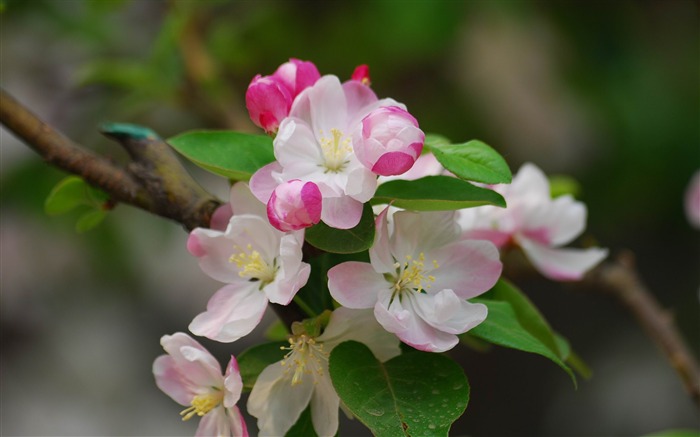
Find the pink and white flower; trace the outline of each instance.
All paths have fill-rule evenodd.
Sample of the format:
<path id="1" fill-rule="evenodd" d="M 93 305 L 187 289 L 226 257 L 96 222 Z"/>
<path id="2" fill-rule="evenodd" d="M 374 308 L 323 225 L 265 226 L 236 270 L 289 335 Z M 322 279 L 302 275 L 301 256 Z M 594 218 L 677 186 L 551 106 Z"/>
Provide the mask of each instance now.
<path id="1" fill-rule="evenodd" d="M 200 344 L 185 333 L 176 333 L 170 336 L 166 335 L 161 338 L 161 344 L 167 353 L 156 358 L 152 367 L 157 386 L 175 401 L 187 408 L 181 412 L 182 420 L 188 420 L 195 416 L 201 417 L 195 436 L 248 436 L 246 425 L 236 404 L 240 398 L 243 386 L 236 359 L 232 355 L 223 376 L 218 361 Z"/>
<path id="2" fill-rule="evenodd" d="M 290 59 L 290 61 L 281 65 L 273 75 L 267 76 L 256 75 L 249 85 L 246 94 L 246 105 L 252 122 L 262 128 L 268 133 L 276 133 L 280 123 L 288 114 L 295 97 L 306 88 L 314 84 L 320 77 L 318 70 L 313 63 L 296 59 Z"/>
<path id="3" fill-rule="evenodd" d="M 386 330 L 395 334 L 404 342 L 418 349 L 431 352 L 443 352 L 452 348 L 458 343 L 457 335 L 465 332 L 482 322 L 487 317 L 487 308 L 481 304 L 473 304 L 466 301 L 490 289 L 499 278 L 502 268 L 497 248 L 491 242 L 460 239 L 460 229 L 456 221 L 454 212 L 433 212 L 419 213 L 407 211 L 396 211 L 393 215 L 393 230 L 387 220 L 388 208 L 377 217 L 377 230 L 373 247 L 369 250 L 371 263 L 347 262 L 337 265 L 328 271 L 330 294 L 342 305 L 349 308 L 374 308 L 374 314 L 378 321 Z"/>
<path id="4" fill-rule="evenodd" d="M 398 107 L 391 106 L 378 108 L 369 113 L 361 122 L 361 129 L 356 129 L 353 136 L 353 148 L 359 160 L 374 173 L 383 176 L 399 175 L 404 173 L 412 167 L 422 152 L 425 136 L 423 132 L 419 129 L 417 120 L 405 110 Z"/>
<path id="5" fill-rule="evenodd" d="M 275 187 L 279 184 L 293 180 L 316 183 L 323 197 L 322 203 L 321 220 L 330 226 L 342 229 L 352 228 L 359 223 L 363 206 L 374 194 L 377 184 L 377 176 L 359 161 L 353 149 L 353 134 L 356 129 L 361 129 L 361 120 L 375 109 L 388 106 L 406 107 L 391 99 L 379 100 L 370 88 L 352 80 L 342 84 L 336 76 L 324 76 L 311 87 L 306 89 L 295 99 L 288 117 L 282 121 L 277 135 L 273 142 L 276 161 L 262 168 L 252 176 L 250 183 L 252 191 L 259 200 L 267 204 Z"/>
<path id="6" fill-rule="evenodd" d="M 459 220 L 466 238 L 478 238 L 488 240 L 501 247 L 511 244 L 519 245 L 533 265 L 544 275 L 551 279 L 564 281 L 581 279 L 585 272 L 592 268 L 607 256 L 607 249 L 597 248 L 582 249 L 560 248 L 581 234 L 585 227 L 587 211 L 586 206 L 569 195 L 565 195 L 552 199 L 548 180 L 543 172 L 533 164 L 527 163 L 521 167 L 510 185 L 497 185 L 492 188 L 503 195 L 508 205 L 506 209 L 489 206 L 461 210 Z"/>
<path id="7" fill-rule="evenodd" d="M 245 184 L 239 183 L 232 187 L 231 195 L 234 212 L 224 232 L 212 229 L 197 228 L 191 232 L 187 245 L 189 252 L 198 257 L 201 269 L 211 277 L 227 284 L 213 295 L 207 305 L 207 310 L 194 318 L 189 327 L 192 333 L 222 342 L 232 342 L 251 332 L 260 321 L 269 302 L 287 305 L 308 279 L 311 267 L 302 261 L 303 231 L 284 233 L 272 227 L 265 216 L 264 208 L 250 193 Z"/>
<path id="8" fill-rule="evenodd" d="M 299 230 L 313 225 L 319 222 L 321 217 L 322 201 L 322 195 L 316 184 L 312 182 L 304 182 L 297 180 L 291 180 L 277 186 L 273 192 L 267 204 L 267 213 L 270 223 L 276 228 L 284 232 Z"/>
<path id="9" fill-rule="evenodd" d="M 386 332 L 376 321 L 370 311 L 338 308 L 331 315 L 329 323 L 321 335 L 316 336 L 305 332 L 297 333 L 289 339 L 289 352 L 282 361 L 270 365 L 259 375 L 248 400 L 247 409 L 250 414 L 257 418 L 261 436 L 282 436 L 296 423 L 302 413 L 310 403 L 312 420 L 315 432 L 320 436 L 335 436 L 338 429 L 338 410 L 341 402 L 332 385 L 328 369 L 328 359 L 333 348 L 344 341 L 353 340 L 365 343 L 380 361 L 385 361 L 400 354 L 399 342 L 396 337 Z"/>
<path id="10" fill-rule="evenodd" d="M 691 225 L 700 230 L 700 170 L 696 171 L 688 185 L 685 195 L 685 200 L 684 204 L 687 218 Z"/>

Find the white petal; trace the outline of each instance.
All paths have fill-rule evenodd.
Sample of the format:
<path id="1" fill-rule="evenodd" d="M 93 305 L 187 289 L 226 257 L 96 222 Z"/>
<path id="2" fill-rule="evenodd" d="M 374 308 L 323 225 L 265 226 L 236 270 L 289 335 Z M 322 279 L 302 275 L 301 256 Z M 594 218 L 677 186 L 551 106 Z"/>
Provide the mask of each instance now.
<path id="1" fill-rule="evenodd" d="M 608 249 L 596 248 L 583 249 L 565 248 L 552 248 L 541 245 L 525 238 L 517 240 L 528 258 L 539 271 L 544 275 L 553 280 L 566 281 L 580 280 L 587 271 L 592 268 L 604 259 L 608 253 Z"/>
<path id="2" fill-rule="evenodd" d="M 225 436 L 230 436 L 231 432 L 229 420 L 223 407 L 217 407 L 206 414 L 201 418 L 197 429 L 194 436 L 198 437 Z"/>
<path id="3" fill-rule="evenodd" d="M 375 238 L 372 246 L 369 250 L 370 260 L 373 267 L 378 273 L 387 273 L 395 271 L 394 265 L 395 261 L 392 256 L 389 238 L 388 213 L 390 207 L 387 206 L 375 219 L 375 228 L 376 226 Z"/>
<path id="4" fill-rule="evenodd" d="M 278 162 L 275 161 L 262 167 L 251 176 L 250 183 L 250 189 L 253 195 L 264 205 L 266 205 L 274 190 L 281 181 L 276 179 L 274 175 L 282 171 L 282 168 Z M 232 189 L 231 196 L 231 204 L 235 205 L 238 199 L 234 199 L 234 193 Z M 262 212 L 265 213 L 264 207 Z"/>
<path id="5" fill-rule="evenodd" d="M 221 369 L 219 362 L 202 345 L 185 333 L 179 332 L 169 336 L 168 335 L 161 337 L 161 344 L 165 350 L 173 360 L 178 372 L 183 375 L 188 385 L 199 388 L 203 387 L 220 386 L 222 382 Z"/>
<path id="6" fill-rule="evenodd" d="M 248 400 L 247 407 L 248 413 L 257 418 L 261 436 L 283 436 L 296 422 L 309 403 L 314 387 L 314 379 L 310 377 L 303 378 L 299 384 L 291 386 L 291 377 L 281 363 L 277 362 L 267 366 L 258 377 Z"/>
<path id="7" fill-rule="evenodd" d="M 410 295 L 406 295 L 401 301 L 395 298 L 390 307 L 388 297 L 378 301 L 374 308 L 374 314 L 378 321 L 386 330 L 395 334 L 405 343 L 417 349 L 429 352 L 444 352 L 454 347 L 458 342 L 457 336 L 439 330 L 431 326 L 417 315 Z"/>
<path id="8" fill-rule="evenodd" d="M 352 309 L 344 307 L 340 307 L 333 311 L 329 322 L 322 335 L 317 338 L 318 342 L 323 342 L 325 350 L 330 351 L 338 344 L 344 341 L 353 340 L 358 341 L 368 346 L 374 355 L 382 362 L 400 354 L 399 341 L 396 336 L 386 331 L 376 320 L 372 309 Z"/>
<path id="9" fill-rule="evenodd" d="M 222 342 L 232 342 L 250 333 L 260 321 L 267 306 L 268 300 L 265 294 L 258 290 L 258 285 L 254 282 L 247 282 L 244 286 L 232 285 L 227 285 L 215 293 L 207 304 L 207 310 L 195 317 L 189 326 L 190 331 L 196 335 L 204 336 L 211 339 Z"/>
<path id="10" fill-rule="evenodd" d="M 523 231 L 542 229 L 546 232 L 547 239 L 541 243 L 556 247 L 570 242 L 584 231 L 586 220 L 587 212 L 585 204 L 575 201 L 570 195 L 564 195 L 552 200 L 549 204 L 538 208 L 531 208 L 528 212 L 523 224 Z"/>
<path id="11" fill-rule="evenodd" d="M 521 203 L 535 203 L 543 201 L 548 202 L 551 198 L 549 182 L 544 172 L 532 163 L 524 163 L 514 177 L 511 184 L 506 187 L 506 194 L 509 207 L 512 200 Z"/>
<path id="12" fill-rule="evenodd" d="M 391 285 L 387 282 L 381 274 L 376 272 L 372 266 L 368 263 L 349 261 L 337 265 L 328 270 L 328 285 L 331 296 L 342 305 L 346 307 L 359 309 L 364 308 L 370 308 L 376 303 L 378 294 L 381 290 L 385 290 L 389 289 Z"/>
<path id="13" fill-rule="evenodd" d="M 277 258 L 278 264 L 278 269 L 275 275 L 275 280 L 263 289 L 270 302 L 286 305 L 291 301 L 300 288 L 306 284 L 310 273 L 310 265 L 302 261 L 302 244 L 299 239 L 300 233 L 291 233 L 283 236 L 280 242 L 279 255 Z"/>
<path id="14" fill-rule="evenodd" d="M 421 251 L 427 252 L 431 249 L 445 245 L 458 240 L 460 235 L 460 228 L 456 221 L 454 211 L 442 211 L 417 213 L 409 211 L 399 211 L 394 214 L 394 231 L 391 237 L 392 253 L 399 262 L 404 262 L 407 255 L 417 258 Z"/>
<path id="15" fill-rule="evenodd" d="M 232 241 L 225 233 L 215 230 L 200 228 L 195 228 L 190 235 L 190 240 L 196 241 L 198 251 L 200 268 L 209 276 L 216 280 L 226 283 L 242 282 L 242 281 L 235 266 L 229 262 L 230 256 L 234 253 L 234 249 Z"/>
<path id="16" fill-rule="evenodd" d="M 329 226 L 340 229 L 350 229 L 356 226 L 360 221 L 363 210 L 363 204 L 349 196 L 342 196 L 338 197 L 323 197 L 321 220 Z"/>
<path id="17" fill-rule="evenodd" d="M 231 187 L 230 194 L 230 201 L 234 214 L 238 215 L 245 214 L 251 214 L 266 218 L 266 204 L 256 198 L 253 194 L 248 184 L 242 182 L 238 182 Z"/>
<path id="18" fill-rule="evenodd" d="M 443 290 L 434 295 L 422 294 L 417 294 L 414 301 L 417 314 L 426 322 L 435 328 L 441 331 L 452 334 L 461 334 L 473 328 L 485 320 L 487 316 L 487 307 L 482 304 L 473 304 L 461 299 L 451 290 Z"/>
<path id="19" fill-rule="evenodd" d="M 490 241 L 480 240 L 462 240 L 426 253 L 424 263 L 427 269 L 426 273 L 435 277 L 435 281 L 426 285 L 430 285 L 429 291 L 434 290 L 435 292 L 445 289 L 451 289 L 461 298 L 466 299 L 474 297 L 490 289 L 496 282 L 500 276 L 502 269 L 502 264 L 499 259 L 499 251 Z M 437 269 L 432 262 L 436 261 Z"/>
<path id="20" fill-rule="evenodd" d="M 325 366 L 325 374 L 317 378 L 311 399 L 311 412 L 314 429 L 320 437 L 331 437 L 335 436 L 338 430 L 338 422 L 339 406 L 340 400 L 332 385 L 327 366 Z"/>

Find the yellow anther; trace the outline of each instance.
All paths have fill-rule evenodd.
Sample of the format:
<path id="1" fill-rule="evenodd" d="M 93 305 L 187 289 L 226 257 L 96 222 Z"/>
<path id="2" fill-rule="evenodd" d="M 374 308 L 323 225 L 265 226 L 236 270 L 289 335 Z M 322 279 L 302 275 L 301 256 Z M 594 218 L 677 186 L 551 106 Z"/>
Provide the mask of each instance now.
<path id="1" fill-rule="evenodd" d="M 342 171 L 343 167 L 350 161 L 346 160 L 348 155 L 352 150 L 351 138 L 344 136 L 343 132 L 338 129 L 334 128 L 331 131 L 331 137 L 325 136 L 323 131 L 320 131 L 321 138 L 320 141 L 320 146 L 325 162 L 324 166 L 328 171 L 336 173 Z"/>
<path id="2" fill-rule="evenodd" d="M 220 393 L 213 393 L 195 396 L 191 402 L 191 406 L 181 412 L 182 420 L 186 421 L 190 419 L 195 415 L 202 417 L 220 404 L 223 398 L 223 393 L 219 392 Z"/>
<path id="3" fill-rule="evenodd" d="M 302 382 L 303 374 L 310 374 L 314 373 L 319 376 L 323 376 L 323 372 L 322 362 L 327 362 L 328 358 L 328 354 L 323 349 L 323 343 L 317 343 L 313 337 L 303 334 L 298 336 L 294 336 L 289 339 L 290 347 L 282 348 L 289 351 L 281 362 L 282 366 L 286 367 L 286 372 L 293 371 L 291 384 L 296 385 Z"/>
<path id="4" fill-rule="evenodd" d="M 407 261 L 403 265 L 395 264 L 398 276 L 394 285 L 395 292 L 401 293 L 403 291 L 412 291 L 419 292 L 431 287 L 431 283 L 437 279 L 432 275 L 426 275 L 425 268 L 425 254 L 421 251 L 417 260 L 409 255 L 405 257 Z M 436 270 L 438 266 L 437 261 L 433 260 L 432 265 Z"/>
<path id="5" fill-rule="evenodd" d="M 229 259 L 229 262 L 235 263 L 240 270 L 238 274 L 243 278 L 257 279 L 266 284 L 274 280 L 275 273 L 275 269 L 265 261 L 258 251 L 252 249 L 252 245 L 248 244 L 245 250 L 241 250 L 240 246 L 235 246 L 241 251 L 237 254 L 233 254 Z"/>

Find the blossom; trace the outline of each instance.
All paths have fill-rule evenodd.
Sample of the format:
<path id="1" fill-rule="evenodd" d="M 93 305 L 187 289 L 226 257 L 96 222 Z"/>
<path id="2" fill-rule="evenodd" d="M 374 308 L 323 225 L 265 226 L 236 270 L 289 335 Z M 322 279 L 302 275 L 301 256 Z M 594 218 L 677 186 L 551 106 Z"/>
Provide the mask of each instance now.
<path id="1" fill-rule="evenodd" d="M 404 109 L 398 107 L 391 106 L 378 108 L 369 113 L 361 122 L 361 129 L 356 129 L 353 136 L 353 148 L 359 160 L 374 173 L 384 176 L 397 175 L 403 174 L 411 168 L 421 154 L 425 138 L 424 133 L 419 129 L 417 120 Z"/>
<path id="2" fill-rule="evenodd" d="M 351 80 L 357 81 L 363 84 L 370 87 L 371 83 L 369 72 L 369 65 L 363 64 L 356 67 L 351 76 Z"/>
<path id="3" fill-rule="evenodd" d="M 406 107 L 391 99 L 379 100 L 371 89 L 357 81 L 349 81 L 343 84 L 334 76 L 323 76 L 313 86 L 306 89 L 295 99 L 288 117 L 283 120 L 273 143 L 276 161 L 260 169 L 250 180 L 251 189 L 258 199 L 267 204 L 275 187 L 281 183 L 296 180 L 316 183 L 322 195 L 321 220 L 330 226 L 342 229 L 352 228 L 359 223 L 364 203 L 373 196 L 377 185 L 376 175 L 359 161 L 353 149 L 353 134 L 355 129 L 361 129 L 361 120 L 376 108 L 388 106 Z"/>
<path id="4" fill-rule="evenodd" d="M 316 184 L 309 182 L 304 183 L 298 180 L 292 180 L 278 185 L 273 192 L 267 204 L 267 213 L 270 223 L 276 228 L 282 231 L 290 231 L 303 229 L 319 222 L 321 217 L 322 197 L 321 193 Z"/>
<path id="5" fill-rule="evenodd" d="M 502 268 L 497 248 L 488 241 L 460 240 L 460 229 L 456 222 L 454 212 L 426 212 L 396 211 L 393 215 L 393 230 L 387 221 L 388 207 L 378 217 L 374 244 L 370 250 L 370 263 L 349 261 L 338 265 L 328 271 L 328 285 L 331 295 L 342 305 L 349 308 L 374 308 L 374 314 L 380 324 L 388 331 L 396 334 L 401 340 L 417 349 L 432 352 L 443 352 L 455 346 L 459 340 L 456 335 L 466 332 L 486 319 L 487 309 L 483 304 L 473 304 L 466 301 L 492 288 L 499 278 Z"/>
<path id="6" fill-rule="evenodd" d="M 287 305 L 309 277 L 310 266 L 302 261 L 303 231 L 284 233 L 272 227 L 264 216 L 264 208 L 250 193 L 245 184 L 239 183 L 232 187 L 231 195 L 234 212 L 225 231 L 199 228 L 192 231 L 188 240 L 188 250 L 198 258 L 201 269 L 212 278 L 227 284 L 213 295 L 207 305 L 207 310 L 194 318 L 189 327 L 192 333 L 223 342 L 232 342 L 252 331 L 259 322 L 269 302 Z"/>
<path id="7" fill-rule="evenodd" d="M 700 228 L 700 170 L 696 171 L 688 185 L 685 195 L 685 209 L 688 220 L 695 228 Z"/>
<path id="8" fill-rule="evenodd" d="M 296 333 L 289 340 L 288 353 L 283 360 L 270 365 L 259 375 L 248 400 L 247 409 L 250 414 L 257 418 L 261 436 L 283 436 L 297 421 L 310 403 L 313 428 L 319 436 L 335 436 L 338 428 L 338 411 L 340 400 L 332 385 L 328 369 L 328 359 L 333 348 L 344 341 L 353 340 L 365 343 L 380 361 L 385 361 L 400 354 L 399 342 L 397 338 L 382 329 L 372 315 L 371 311 L 338 308 L 331 314 L 329 323 L 321 335 L 302 331 Z"/>
<path id="9" fill-rule="evenodd" d="M 269 133 L 276 132 L 281 121 L 288 115 L 294 99 L 302 90 L 312 85 L 321 75 L 313 63 L 292 58 L 289 62 L 282 64 L 273 75 L 267 76 L 256 75 L 250 83 L 246 92 L 246 105 L 252 122 Z"/>
<path id="10" fill-rule="evenodd" d="M 196 436 L 248 436 L 246 425 L 236 404 L 240 398 L 243 385 L 236 359 L 232 355 L 223 376 L 218 361 L 200 344 L 185 333 L 176 333 L 170 336 L 166 335 L 161 338 L 161 344 L 168 354 L 157 357 L 153 364 L 153 371 L 157 386 L 175 401 L 187 408 L 181 412 L 182 420 L 188 420 L 196 415 L 202 418 L 196 432 Z"/>
<path id="11" fill-rule="evenodd" d="M 582 233 L 585 227 L 587 211 L 586 206 L 569 195 L 565 195 L 552 199 L 548 180 L 542 171 L 533 164 L 527 163 L 521 167 L 510 185 L 495 185 L 494 190 L 502 194 L 508 205 L 506 209 L 489 206 L 461 210 L 459 220 L 466 238 L 480 238 L 489 240 L 501 247 L 511 243 L 521 247 L 528 258 L 539 271 L 550 279 L 559 280 L 580 280 L 584 273 L 604 259 L 607 255 L 607 249 L 595 248 L 584 249 L 560 248 Z"/>

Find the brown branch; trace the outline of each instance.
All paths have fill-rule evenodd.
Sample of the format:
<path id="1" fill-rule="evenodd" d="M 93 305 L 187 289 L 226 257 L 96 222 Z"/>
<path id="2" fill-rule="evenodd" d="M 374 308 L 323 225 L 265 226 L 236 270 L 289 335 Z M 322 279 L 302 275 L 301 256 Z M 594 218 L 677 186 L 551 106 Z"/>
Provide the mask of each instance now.
<path id="1" fill-rule="evenodd" d="M 49 163 L 57 167 L 82 177 L 90 184 L 103 190 L 111 196 L 111 200 L 126 203 L 183 224 L 189 230 L 198 227 L 209 227 L 211 216 L 220 202 L 210 195 L 193 180 L 181 165 L 167 144 L 160 140 L 154 132 L 137 126 L 117 124 L 105 125 L 102 130 L 105 135 L 118 141 L 129 153 L 133 161 L 125 169 L 79 146 L 44 122 L 0 88 L 0 122 Z M 293 322 L 305 318 L 300 308 L 292 302 L 289 306 L 272 305 L 273 309 L 288 327 Z"/>
<path id="2" fill-rule="evenodd" d="M 147 210 L 153 209 L 153 203 L 148 194 L 135 178 L 124 169 L 93 153 L 80 147 L 37 117 L 4 91 L 0 88 L 0 122 L 44 158 L 47 162 L 71 173 L 79 175 L 89 183 L 109 193 L 116 201 L 128 203 Z"/>
<path id="3" fill-rule="evenodd" d="M 615 260 L 604 263 L 595 269 L 586 276 L 584 283 L 590 283 L 614 296 L 632 313 L 654 343 L 659 347 L 679 376 L 689 394 L 698 407 L 700 407 L 700 369 L 696 360 L 684 341 L 677 328 L 671 315 L 663 309 L 646 286 L 642 282 L 634 266 L 634 259 L 630 252 L 622 254 Z"/>

